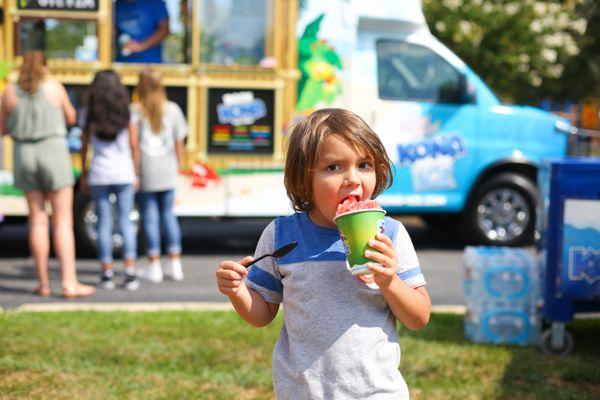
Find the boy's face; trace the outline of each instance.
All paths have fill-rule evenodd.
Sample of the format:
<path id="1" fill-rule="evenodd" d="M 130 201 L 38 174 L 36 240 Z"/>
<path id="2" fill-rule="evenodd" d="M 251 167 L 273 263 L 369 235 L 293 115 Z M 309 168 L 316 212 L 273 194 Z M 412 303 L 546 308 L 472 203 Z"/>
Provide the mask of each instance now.
<path id="1" fill-rule="evenodd" d="M 366 152 L 356 149 L 343 140 L 340 136 L 334 134 L 326 137 L 319 157 L 315 166 L 312 178 L 313 207 L 309 212 L 310 219 L 320 226 L 335 227 L 334 218 L 339 204 L 349 197 L 353 197 L 361 201 L 370 199 L 376 185 L 376 174 L 373 159 Z"/>

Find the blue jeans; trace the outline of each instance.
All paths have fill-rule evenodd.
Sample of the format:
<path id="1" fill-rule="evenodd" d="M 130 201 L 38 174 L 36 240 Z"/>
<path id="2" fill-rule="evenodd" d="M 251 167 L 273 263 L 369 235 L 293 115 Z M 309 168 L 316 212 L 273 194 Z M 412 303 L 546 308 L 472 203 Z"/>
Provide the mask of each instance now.
<path id="1" fill-rule="evenodd" d="M 123 250 L 122 254 L 124 259 L 136 259 L 137 253 L 137 240 L 133 224 L 129 217 L 134 205 L 134 199 L 135 193 L 133 184 L 120 184 L 118 185 L 90 185 L 90 191 L 96 206 L 96 210 L 98 217 L 98 246 L 99 258 L 102 263 L 112 263 L 113 259 L 113 207 L 109 199 L 111 194 L 116 195 L 116 206 L 118 214 L 118 223 L 123 242 Z"/>
<path id="2" fill-rule="evenodd" d="M 168 245 L 167 249 L 169 254 L 181 254 L 181 233 L 177 217 L 173 214 L 174 190 L 169 190 L 157 192 L 140 192 L 139 197 L 147 248 L 147 253 L 149 257 L 159 256 L 161 252 L 161 223 L 166 232 Z"/>

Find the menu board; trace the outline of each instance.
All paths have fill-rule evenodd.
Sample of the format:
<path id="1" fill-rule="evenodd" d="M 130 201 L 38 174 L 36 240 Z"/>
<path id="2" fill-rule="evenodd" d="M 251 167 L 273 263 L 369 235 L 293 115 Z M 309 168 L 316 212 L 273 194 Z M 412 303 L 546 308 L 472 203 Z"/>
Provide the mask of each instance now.
<path id="1" fill-rule="evenodd" d="M 274 150 L 274 109 L 275 89 L 221 88 L 213 87 L 208 89 L 208 153 L 215 153 L 272 154 Z"/>
<path id="2" fill-rule="evenodd" d="M 94 11 L 98 11 L 99 7 L 99 0 L 17 0 L 18 9 L 23 10 L 49 10 Z"/>

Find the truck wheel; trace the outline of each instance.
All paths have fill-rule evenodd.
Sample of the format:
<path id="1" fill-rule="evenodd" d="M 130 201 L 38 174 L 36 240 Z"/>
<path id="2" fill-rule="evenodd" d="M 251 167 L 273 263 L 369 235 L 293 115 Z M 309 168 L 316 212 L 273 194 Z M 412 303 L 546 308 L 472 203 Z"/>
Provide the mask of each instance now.
<path id="1" fill-rule="evenodd" d="M 94 202 L 87 196 L 79 191 L 75 194 L 74 209 L 74 228 L 78 247 L 87 254 L 97 254 L 97 241 L 98 237 L 97 224 L 97 216 Z M 115 208 L 116 201 L 116 197 L 111 195 L 110 200 L 113 205 L 113 252 L 118 255 L 122 247 L 123 243 L 122 237 L 118 225 L 118 215 Z M 139 232 L 140 215 L 136 204 L 129 217 L 134 225 L 135 232 L 137 236 Z"/>
<path id="2" fill-rule="evenodd" d="M 483 183 L 476 191 L 467 211 L 467 226 L 472 238 L 475 242 L 490 245 L 518 246 L 530 244 L 533 239 L 537 193 L 535 185 L 531 180 L 519 174 L 513 173 L 502 173 Z"/>

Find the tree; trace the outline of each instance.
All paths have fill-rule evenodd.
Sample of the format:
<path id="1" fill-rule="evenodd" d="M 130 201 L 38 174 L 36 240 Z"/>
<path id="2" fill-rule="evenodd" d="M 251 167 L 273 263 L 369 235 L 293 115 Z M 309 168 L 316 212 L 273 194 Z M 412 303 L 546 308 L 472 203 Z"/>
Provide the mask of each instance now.
<path id="1" fill-rule="evenodd" d="M 580 51 L 578 39 L 584 35 L 588 21 L 577 13 L 575 8 L 585 2 L 594 3 L 594 0 L 574 0 L 552 1 L 520 0 L 423 0 L 424 13 L 432 33 L 456 53 L 481 76 L 497 95 L 510 102 L 536 103 L 544 97 L 558 98 L 562 96 L 560 85 L 566 84 L 563 80 L 568 65 Z"/>

